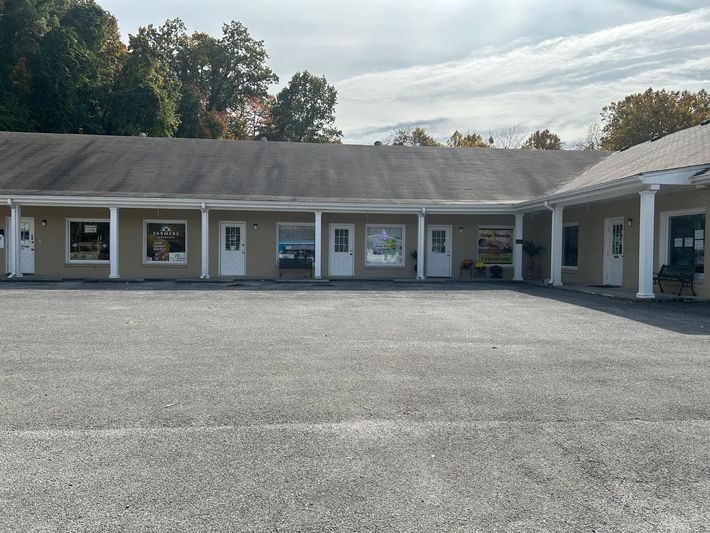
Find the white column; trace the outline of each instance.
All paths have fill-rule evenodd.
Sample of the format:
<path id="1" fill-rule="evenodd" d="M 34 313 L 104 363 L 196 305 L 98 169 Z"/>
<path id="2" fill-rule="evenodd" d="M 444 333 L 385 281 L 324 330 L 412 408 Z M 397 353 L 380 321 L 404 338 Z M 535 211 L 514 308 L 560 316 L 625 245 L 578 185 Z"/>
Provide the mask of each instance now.
<path id="1" fill-rule="evenodd" d="M 425 280 L 425 263 L 426 255 L 425 250 L 426 246 L 425 229 L 426 210 L 423 208 L 421 213 L 418 216 L 418 245 L 417 252 L 417 280 Z"/>
<path id="2" fill-rule="evenodd" d="M 554 286 L 562 286 L 562 258 L 563 236 L 563 213 L 564 207 L 555 207 L 552 213 L 551 244 L 551 272 L 550 283 Z"/>
<path id="3" fill-rule="evenodd" d="M 202 203 L 201 212 L 201 270 L 200 279 L 209 279 L 209 209 Z"/>
<path id="4" fill-rule="evenodd" d="M 523 219 L 524 215 L 515 213 L 514 237 L 513 260 L 514 271 L 513 276 L 513 280 L 518 281 L 523 281 L 523 276 L 522 262 L 523 256 L 522 246 L 523 232 Z"/>
<path id="5" fill-rule="evenodd" d="M 10 271 L 10 277 L 18 278 L 23 276 L 21 266 L 21 241 L 20 237 L 21 221 L 21 207 L 14 203 L 11 207 L 11 225 L 8 245 L 11 245 Z"/>
<path id="6" fill-rule="evenodd" d="M 110 209 L 110 248 L 109 252 L 110 258 L 110 268 L 109 279 L 117 279 L 120 277 L 119 272 L 119 224 L 118 207 L 111 207 Z"/>
<path id="7" fill-rule="evenodd" d="M 650 299 L 655 298 L 653 290 L 653 261 L 654 239 L 655 197 L 656 189 L 640 191 L 639 241 L 639 277 L 637 298 Z"/>
<path id="8" fill-rule="evenodd" d="M 315 215 L 315 248 L 314 271 L 314 279 L 322 279 L 321 273 L 322 267 L 321 268 L 322 262 L 322 212 L 316 210 Z"/>

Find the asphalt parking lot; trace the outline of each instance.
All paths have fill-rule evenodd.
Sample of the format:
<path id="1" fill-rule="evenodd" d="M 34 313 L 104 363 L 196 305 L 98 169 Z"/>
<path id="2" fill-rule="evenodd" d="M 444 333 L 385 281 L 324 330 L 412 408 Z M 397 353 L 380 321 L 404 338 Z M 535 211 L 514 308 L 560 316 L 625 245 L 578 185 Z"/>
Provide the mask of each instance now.
<path id="1" fill-rule="evenodd" d="M 0 289 L 0 530 L 20 531 L 705 531 L 710 523 L 710 304 L 631 303 L 549 289 L 501 284 L 404 286 L 393 284 L 228 286 L 80 284 L 4 284 Z"/>

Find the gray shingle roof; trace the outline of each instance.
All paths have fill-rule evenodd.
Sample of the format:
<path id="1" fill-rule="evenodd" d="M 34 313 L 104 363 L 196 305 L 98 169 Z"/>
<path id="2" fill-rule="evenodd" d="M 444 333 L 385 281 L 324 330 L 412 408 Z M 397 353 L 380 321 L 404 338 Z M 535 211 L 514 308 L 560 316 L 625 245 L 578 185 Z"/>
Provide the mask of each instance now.
<path id="1" fill-rule="evenodd" d="M 556 192 L 567 192 L 579 189 L 600 185 L 621 179 L 655 171 L 669 170 L 706 164 L 710 164 L 710 124 L 693 127 L 670 134 L 655 141 L 648 141 L 634 146 L 626 150 L 613 153 L 598 164 L 586 170 L 577 177 L 561 186 Z"/>
<path id="2" fill-rule="evenodd" d="M 524 201 L 549 193 L 604 159 L 608 154 L 599 152 L 545 151 L 334 145 L 75 135 L 0 132 L 0 194 L 20 194 L 197 198 L 213 199 L 364 201 L 390 203 L 415 200 L 477 202 L 507 202 Z"/>

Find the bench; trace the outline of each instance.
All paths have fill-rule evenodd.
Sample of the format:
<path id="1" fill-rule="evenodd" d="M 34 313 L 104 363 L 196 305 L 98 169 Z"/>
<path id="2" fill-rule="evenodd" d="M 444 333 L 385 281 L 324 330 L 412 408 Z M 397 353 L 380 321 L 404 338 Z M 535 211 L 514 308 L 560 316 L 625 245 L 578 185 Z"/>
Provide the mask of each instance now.
<path id="1" fill-rule="evenodd" d="M 299 257 L 297 256 L 293 258 L 279 258 L 279 262 L 278 266 L 279 270 L 279 277 L 283 276 L 282 275 L 282 270 L 291 269 L 313 270 L 313 259 L 305 257 Z"/>
<path id="2" fill-rule="evenodd" d="M 681 283 L 678 293 L 679 297 L 685 287 L 690 287 L 692 291 L 693 296 L 695 296 L 694 284 L 695 266 L 677 266 L 667 265 L 663 264 L 660 270 L 654 277 L 654 280 L 658 285 L 661 292 L 664 292 L 661 282 L 664 281 L 672 281 Z"/>

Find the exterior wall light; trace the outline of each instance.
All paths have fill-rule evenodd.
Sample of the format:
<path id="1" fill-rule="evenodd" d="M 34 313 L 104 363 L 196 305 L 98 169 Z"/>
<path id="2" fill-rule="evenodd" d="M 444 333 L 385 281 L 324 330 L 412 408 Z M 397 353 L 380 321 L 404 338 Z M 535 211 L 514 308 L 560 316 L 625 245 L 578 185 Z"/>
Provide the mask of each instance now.
<path id="1" fill-rule="evenodd" d="M 463 226 L 459 226 L 458 229 L 458 230 L 461 234 L 462 232 L 463 234 L 464 228 Z"/>
<path id="2" fill-rule="evenodd" d="M 45 219 L 41 220 L 41 225 L 42 227 L 46 227 L 47 225 L 47 221 L 48 220 Z"/>
<path id="3" fill-rule="evenodd" d="M 633 220 L 632 218 L 628 218 L 627 220 L 627 224 L 630 228 L 633 224 Z"/>
<path id="4" fill-rule="evenodd" d="M 253 230 L 258 230 L 258 223 L 254 223 L 252 227 L 253 227 Z"/>

